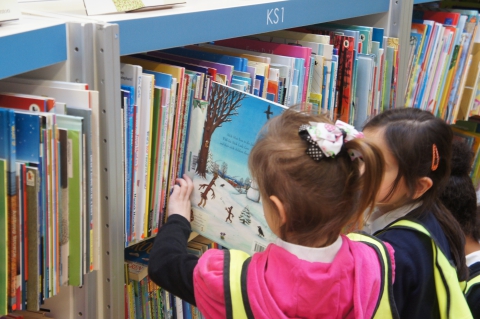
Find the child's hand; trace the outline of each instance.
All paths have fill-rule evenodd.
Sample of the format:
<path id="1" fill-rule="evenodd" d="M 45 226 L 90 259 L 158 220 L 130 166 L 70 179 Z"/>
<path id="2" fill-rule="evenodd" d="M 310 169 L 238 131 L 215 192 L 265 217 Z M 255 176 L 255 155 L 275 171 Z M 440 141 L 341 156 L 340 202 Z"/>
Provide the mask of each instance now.
<path id="1" fill-rule="evenodd" d="M 176 184 L 173 188 L 172 193 L 170 196 L 167 209 L 168 217 L 174 214 L 178 214 L 185 217 L 189 222 L 191 215 L 191 207 L 190 196 L 193 190 L 193 182 L 187 175 L 183 175 L 184 178 L 176 178 Z"/>

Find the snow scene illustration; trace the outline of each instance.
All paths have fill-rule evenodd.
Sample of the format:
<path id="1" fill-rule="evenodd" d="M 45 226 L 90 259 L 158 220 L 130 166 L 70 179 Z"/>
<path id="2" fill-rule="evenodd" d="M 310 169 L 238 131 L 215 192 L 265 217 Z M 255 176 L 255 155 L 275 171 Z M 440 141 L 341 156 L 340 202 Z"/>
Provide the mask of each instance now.
<path id="1" fill-rule="evenodd" d="M 195 101 L 191 114 L 191 119 L 185 166 L 185 172 L 194 181 L 194 190 L 191 197 L 193 214 L 192 223 L 193 230 L 225 247 L 242 250 L 250 254 L 264 250 L 268 244 L 275 239 L 265 220 L 257 186 L 250 176 L 248 168 L 248 155 L 255 142 L 258 133 L 267 120 L 283 111 L 283 107 L 271 102 L 217 83 L 213 83 L 209 102 Z"/>

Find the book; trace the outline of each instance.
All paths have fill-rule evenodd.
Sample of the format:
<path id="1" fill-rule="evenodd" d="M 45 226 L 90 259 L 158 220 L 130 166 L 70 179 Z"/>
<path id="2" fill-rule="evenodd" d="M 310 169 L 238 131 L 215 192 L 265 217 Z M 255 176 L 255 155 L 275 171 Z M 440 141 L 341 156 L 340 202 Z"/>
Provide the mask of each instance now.
<path id="1" fill-rule="evenodd" d="M 53 108 L 55 104 L 55 100 L 52 98 L 26 94 L 10 93 L 0 93 L 0 107 L 20 109 L 37 112 L 39 111 L 46 112 L 50 112 Z"/>
<path id="2" fill-rule="evenodd" d="M 58 128 L 67 130 L 68 186 L 68 193 L 69 201 L 68 206 L 69 212 L 68 216 L 69 234 L 69 260 L 68 258 L 69 285 L 75 286 L 79 286 L 83 284 L 82 255 L 83 257 L 83 239 L 85 226 L 85 214 L 81 201 L 83 196 L 82 181 L 82 176 L 83 158 L 82 154 L 83 150 L 82 125 L 83 118 L 72 116 L 68 116 L 57 115 Z"/>
<path id="3" fill-rule="evenodd" d="M 83 0 L 87 15 L 96 15 L 135 11 L 150 10 L 164 8 L 168 8 L 172 6 L 172 5 L 186 3 L 186 1 L 178 0 L 141 0 L 143 1 L 129 0 L 120 1 L 112 0 Z"/>
<path id="4" fill-rule="evenodd" d="M 83 161 L 84 165 L 88 173 L 82 183 L 82 191 L 86 198 L 85 217 L 85 224 L 87 227 L 86 231 L 84 232 L 86 245 L 87 254 L 84 258 L 85 268 L 88 272 L 92 271 L 94 267 L 93 254 L 93 227 L 94 223 L 93 186 L 93 163 L 92 144 L 93 140 L 92 135 L 92 110 L 79 108 L 67 107 L 67 115 L 70 115 L 83 118 L 82 123 L 82 130 L 84 137 L 84 149 L 85 149 Z"/>
<path id="5" fill-rule="evenodd" d="M 28 258 L 27 262 L 28 266 L 27 297 L 27 309 L 33 311 L 39 310 L 40 306 L 40 284 L 39 280 L 40 271 L 39 262 L 40 254 L 39 209 L 38 205 L 39 187 L 39 181 L 38 170 L 36 167 L 28 166 L 26 174 L 26 195 L 27 199 L 28 231 L 27 239 L 28 241 Z"/>
<path id="6" fill-rule="evenodd" d="M 194 191 L 191 196 L 192 206 L 192 230 L 225 247 L 242 250 L 250 254 L 256 251 L 262 251 L 274 238 L 267 225 L 263 215 L 263 211 L 256 185 L 251 179 L 248 168 L 248 155 L 255 142 L 256 136 L 268 119 L 281 113 L 285 108 L 281 105 L 218 83 L 213 83 L 210 98 L 207 103 L 194 103 L 191 109 L 187 148 L 184 159 L 184 172 L 194 181 Z"/>
<path id="7" fill-rule="evenodd" d="M 7 245 L 8 231 L 8 221 L 7 214 L 8 216 L 7 205 L 7 163 L 6 159 L 0 159 L 0 234 L 2 234 L 2 239 L 0 242 L 0 314 L 6 314 L 8 311 L 7 303 L 8 305 L 8 297 L 7 293 L 8 285 L 7 286 L 8 278 L 8 249 Z"/>
<path id="8" fill-rule="evenodd" d="M 2 0 L 0 4 L 0 22 L 4 21 L 15 20 L 19 19 L 20 17 L 20 10 L 19 5 L 17 0 Z"/>
<path id="9" fill-rule="evenodd" d="M 128 274 L 130 279 L 138 282 L 142 280 L 147 276 L 148 272 L 148 264 L 150 252 L 153 246 L 155 238 L 149 238 L 142 242 L 132 246 L 125 248 L 124 254 L 124 258 L 128 268 Z"/>
<path id="10" fill-rule="evenodd" d="M 17 226 L 18 206 L 17 197 L 16 174 L 16 134 L 15 114 L 12 110 L 6 109 L 0 109 L 0 159 L 6 160 L 7 170 L 7 199 L 8 241 L 8 279 L 7 286 L 8 306 L 9 310 L 16 310 L 16 293 L 15 289 L 16 285 L 17 257 L 17 249 L 16 244 L 17 240 Z"/>

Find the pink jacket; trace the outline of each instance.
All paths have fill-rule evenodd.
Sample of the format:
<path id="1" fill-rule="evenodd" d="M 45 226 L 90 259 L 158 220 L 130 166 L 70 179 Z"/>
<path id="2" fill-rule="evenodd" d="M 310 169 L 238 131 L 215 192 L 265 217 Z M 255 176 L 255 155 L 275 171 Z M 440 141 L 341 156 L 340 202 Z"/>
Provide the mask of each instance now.
<path id="1" fill-rule="evenodd" d="M 270 244 L 264 252 L 253 255 L 248 272 L 247 283 L 249 300 L 255 318 L 273 318 L 277 319 L 290 318 L 371 318 L 379 296 L 381 271 L 377 255 L 373 249 L 366 245 L 358 242 L 354 242 L 342 235 L 342 245 L 332 263 L 310 262 L 298 258 L 284 249 L 274 244 Z M 226 318 L 226 312 L 224 300 L 223 275 L 223 265 L 224 253 L 220 250 L 213 249 L 206 252 L 200 259 L 194 271 L 194 290 L 197 306 L 205 318 Z M 392 272 L 394 275 L 394 268 L 393 249 L 387 244 L 392 262 Z"/>

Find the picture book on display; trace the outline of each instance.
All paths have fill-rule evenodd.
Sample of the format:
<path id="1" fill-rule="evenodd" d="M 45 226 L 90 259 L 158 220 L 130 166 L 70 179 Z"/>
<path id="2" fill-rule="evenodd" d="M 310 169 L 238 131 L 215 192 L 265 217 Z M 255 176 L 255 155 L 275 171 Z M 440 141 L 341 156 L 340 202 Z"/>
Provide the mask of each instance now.
<path id="1" fill-rule="evenodd" d="M 184 3 L 187 1 L 177 0 L 84 0 L 84 3 L 87 15 L 95 15 L 115 13 L 131 11 L 138 11 L 151 10 L 170 7 L 176 4 Z"/>
<path id="2" fill-rule="evenodd" d="M 192 205 L 192 230 L 227 248 L 242 250 L 250 254 L 263 250 L 275 237 L 266 223 L 258 189 L 249 172 L 248 165 L 248 156 L 262 127 L 269 119 L 282 113 L 286 107 L 218 83 L 212 83 L 209 101 L 195 100 L 191 110 L 187 148 L 184 159 L 184 172 L 193 180 L 194 190 L 191 197 Z"/>

